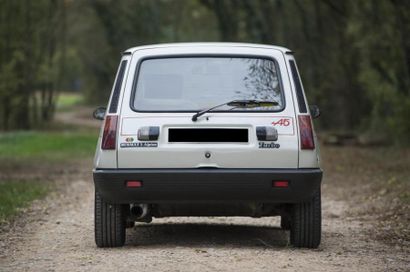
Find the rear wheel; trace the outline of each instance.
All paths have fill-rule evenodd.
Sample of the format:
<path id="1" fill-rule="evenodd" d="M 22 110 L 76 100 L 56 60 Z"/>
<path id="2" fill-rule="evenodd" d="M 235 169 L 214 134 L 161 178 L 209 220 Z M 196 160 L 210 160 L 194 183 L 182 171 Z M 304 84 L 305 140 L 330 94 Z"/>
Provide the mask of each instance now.
<path id="1" fill-rule="evenodd" d="M 290 235 L 291 244 L 296 247 L 315 248 L 319 246 L 321 238 L 321 194 L 319 189 L 314 195 L 312 199 L 306 202 L 295 204 L 293 205 L 291 222 Z"/>
<path id="2" fill-rule="evenodd" d="M 124 245 L 125 241 L 126 217 L 126 205 L 116 204 L 111 204 L 107 203 L 103 200 L 97 191 L 95 194 L 95 242 L 98 247 L 119 247 Z"/>

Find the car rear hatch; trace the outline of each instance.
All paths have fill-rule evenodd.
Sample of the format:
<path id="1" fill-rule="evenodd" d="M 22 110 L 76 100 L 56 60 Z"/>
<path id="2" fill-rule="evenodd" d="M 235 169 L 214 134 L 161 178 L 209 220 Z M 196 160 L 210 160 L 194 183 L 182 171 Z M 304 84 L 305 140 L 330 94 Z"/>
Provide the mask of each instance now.
<path id="1" fill-rule="evenodd" d="M 134 113 L 134 115 L 122 118 L 120 126 L 120 133 L 118 141 L 118 168 L 198 168 L 202 167 L 225 168 L 296 168 L 298 163 L 298 143 L 295 130 L 294 116 L 281 116 L 270 113 L 210 113 L 202 117 L 196 122 L 192 122 L 191 118 L 192 114 L 182 113 L 165 114 L 161 113 Z M 258 141 L 256 131 L 257 126 L 274 126 L 278 131 L 278 140 L 274 142 Z M 159 135 L 158 140 L 152 140 L 142 141 L 138 139 L 138 130 L 145 127 L 159 127 Z"/>

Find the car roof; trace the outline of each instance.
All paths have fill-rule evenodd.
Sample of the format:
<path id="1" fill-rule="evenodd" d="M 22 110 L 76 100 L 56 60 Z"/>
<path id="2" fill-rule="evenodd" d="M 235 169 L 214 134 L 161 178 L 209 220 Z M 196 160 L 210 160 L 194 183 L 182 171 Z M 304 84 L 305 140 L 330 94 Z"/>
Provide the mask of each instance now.
<path id="1" fill-rule="evenodd" d="M 217 42 L 194 42 L 190 43 L 170 43 L 156 44 L 139 46 L 130 48 L 124 51 L 123 54 L 131 54 L 136 51 L 150 49 L 162 48 L 183 47 L 188 47 L 192 48 L 199 47 L 237 47 L 256 48 L 273 49 L 281 51 L 283 53 L 293 53 L 290 49 L 283 47 L 279 46 L 262 44 L 244 43 L 239 43 Z"/>

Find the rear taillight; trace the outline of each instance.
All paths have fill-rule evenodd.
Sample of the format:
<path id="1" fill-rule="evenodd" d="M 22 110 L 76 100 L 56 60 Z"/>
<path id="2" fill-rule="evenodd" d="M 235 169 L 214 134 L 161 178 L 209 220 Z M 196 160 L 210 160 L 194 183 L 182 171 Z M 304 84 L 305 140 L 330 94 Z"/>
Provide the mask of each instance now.
<path id="1" fill-rule="evenodd" d="M 118 117 L 119 116 L 109 115 L 107 116 L 106 116 L 103 134 L 101 148 L 104 150 L 111 150 L 116 149 L 116 133 Z"/>
<path id="2" fill-rule="evenodd" d="M 308 115 L 299 115 L 298 117 L 299 123 L 300 137 L 301 145 L 301 149 L 309 149 L 311 150 L 315 148 L 312 126 L 311 117 Z"/>

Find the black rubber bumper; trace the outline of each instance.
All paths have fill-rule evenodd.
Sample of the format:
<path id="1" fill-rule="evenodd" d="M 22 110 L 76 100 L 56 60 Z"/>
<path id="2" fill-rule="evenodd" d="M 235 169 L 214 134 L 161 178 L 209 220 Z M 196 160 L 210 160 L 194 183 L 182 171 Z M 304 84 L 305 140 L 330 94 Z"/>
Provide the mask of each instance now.
<path id="1" fill-rule="evenodd" d="M 322 169 L 131 169 L 97 169 L 92 172 L 96 189 L 107 202 L 116 203 L 166 203 L 189 202 L 243 202 L 280 203 L 292 203 L 299 202 L 309 199 L 320 186 L 322 178 Z M 126 182 L 131 180 L 142 181 L 142 187 L 136 188 L 126 188 Z M 282 181 L 283 179 L 289 182 L 288 188 L 276 188 L 272 186 L 273 181 Z"/>

